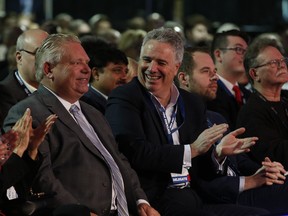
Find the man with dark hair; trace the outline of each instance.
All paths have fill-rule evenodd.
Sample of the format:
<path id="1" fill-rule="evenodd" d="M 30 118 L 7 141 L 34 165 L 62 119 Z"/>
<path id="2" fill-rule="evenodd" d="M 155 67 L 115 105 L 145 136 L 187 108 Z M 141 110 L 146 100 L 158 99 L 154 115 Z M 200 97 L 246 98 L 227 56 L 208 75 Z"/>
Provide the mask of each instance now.
<path id="1" fill-rule="evenodd" d="M 243 32 L 236 30 L 232 30 L 216 34 L 212 42 L 211 51 L 212 55 L 216 68 L 217 74 L 219 78 L 218 83 L 218 88 L 216 98 L 207 104 L 209 109 L 218 112 L 224 116 L 228 123 L 231 130 L 235 130 L 236 121 L 239 109 L 246 101 L 248 97 L 250 92 L 240 85 L 238 83 L 239 78 L 245 73 L 244 64 L 243 66 L 244 55 L 246 51 L 249 41 L 248 35 Z"/>
<path id="2" fill-rule="evenodd" d="M 99 39 L 93 40 L 82 40 L 82 45 L 90 59 L 89 66 L 92 72 L 90 79 L 90 84 L 88 92 L 83 95 L 81 99 L 82 100 L 96 108 L 104 114 L 105 110 L 106 102 L 111 91 L 115 88 L 126 83 L 126 81 L 128 70 L 128 60 L 125 54 L 121 51 L 106 44 Z"/>
<path id="3" fill-rule="evenodd" d="M 271 162 L 269 158 L 263 158 L 262 166 L 249 159 L 245 153 L 238 151 L 231 155 L 223 156 L 221 160 L 212 160 L 214 170 L 207 168 L 207 164 L 209 164 L 209 160 L 205 159 L 199 165 L 199 183 L 197 189 L 202 198 L 207 202 L 228 203 L 236 203 L 249 206 L 264 208 L 274 213 L 287 212 L 286 201 L 288 197 L 287 191 L 288 187 L 288 182 L 284 176 L 285 170 L 281 164 L 277 162 Z M 178 71 L 177 79 L 180 87 L 192 93 L 196 93 L 203 97 L 206 101 L 212 100 L 216 97 L 217 85 L 217 77 L 214 64 L 212 59 L 208 52 L 202 48 L 196 48 L 192 49 L 186 49 L 181 66 Z M 207 110 L 207 121 L 209 125 L 225 123 L 225 119 L 218 113 Z M 225 147 L 221 141 L 220 143 L 210 149 L 216 153 L 225 152 Z M 236 130 L 239 134 L 245 132 L 244 128 L 240 128 Z M 226 140 L 229 134 L 221 138 Z"/>

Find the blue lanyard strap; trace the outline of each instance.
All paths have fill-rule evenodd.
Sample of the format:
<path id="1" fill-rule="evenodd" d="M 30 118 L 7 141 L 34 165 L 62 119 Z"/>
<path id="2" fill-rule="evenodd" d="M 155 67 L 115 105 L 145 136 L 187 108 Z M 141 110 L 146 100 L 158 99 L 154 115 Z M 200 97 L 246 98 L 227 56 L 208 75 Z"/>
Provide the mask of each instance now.
<path id="1" fill-rule="evenodd" d="M 165 111 L 166 111 L 164 107 L 156 103 L 152 97 L 152 102 L 157 109 L 165 132 L 168 140 L 169 145 L 174 143 L 173 140 L 172 134 L 180 129 L 184 123 L 185 117 L 185 113 L 184 104 L 181 96 L 180 94 L 177 100 L 177 103 L 174 105 L 173 110 L 170 121 L 168 121 L 168 119 Z M 178 110 L 179 109 L 181 116 L 181 122 L 179 126 L 175 128 L 173 128 L 174 122 L 175 122 Z"/>
<path id="2" fill-rule="evenodd" d="M 24 90 L 27 95 L 30 96 L 31 94 L 31 93 L 24 83 L 20 76 L 18 71 L 15 71 L 15 75 L 20 85 Z"/>

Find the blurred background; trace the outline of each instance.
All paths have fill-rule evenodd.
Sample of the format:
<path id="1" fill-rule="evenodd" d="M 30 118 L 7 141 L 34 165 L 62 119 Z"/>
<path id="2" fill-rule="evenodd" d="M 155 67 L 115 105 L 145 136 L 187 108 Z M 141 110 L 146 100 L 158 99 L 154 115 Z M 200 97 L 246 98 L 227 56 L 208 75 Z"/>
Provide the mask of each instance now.
<path id="1" fill-rule="evenodd" d="M 71 0 L 0 0 L 2 17 L 5 14 L 25 12 L 26 13 L 32 13 L 36 22 L 41 23 L 46 20 L 54 18 L 56 15 L 64 12 L 69 14 L 75 19 L 83 19 L 87 21 L 95 14 L 101 13 L 107 15 L 113 24 L 113 27 L 121 31 L 124 30 L 129 19 L 138 16 L 145 18 L 151 13 L 156 12 L 162 15 L 165 20 L 172 20 L 184 24 L 185 18 L 193 14 L 201 14 L 211 21 L 212 27 L 211 32 L 221 24 L 227 22 L 232 22 L 251 32 L 268 31 L 276 30 L 288 20 L 288 5 L 287 0 L 80 0 L 82 1 Z"/>

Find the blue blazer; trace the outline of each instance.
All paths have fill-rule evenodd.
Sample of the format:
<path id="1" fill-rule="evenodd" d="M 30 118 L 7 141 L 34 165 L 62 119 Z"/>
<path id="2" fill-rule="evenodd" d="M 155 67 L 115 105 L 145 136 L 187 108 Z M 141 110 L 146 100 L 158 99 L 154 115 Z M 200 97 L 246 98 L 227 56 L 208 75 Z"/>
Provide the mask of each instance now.
<path id="1" fill-rule="evenodd" d="M 126 156 L 129 160 L 132 166 L 136 171 L 139 177 L 142 186 L 152 204 L 166 189 L 171 180 L 170 173 L 180 173 L 182 169 L 184 148 L 184 144 L 191 144 L 207 126 L 204 103 L 199 96 L 189 93 L 185 90 L 179 89 L 180 95 L 184 102 L 185 118 L 181 114 L 179 105 L 177 110 L 176 119 L 178 126 L 183 122 L 183 125 L 179 128 L 180 145 L 173 145 L 169 143 L 158 113 L 153 104 L 151 104 L 150 94 L 140 83 L 136 77 L 131 82 L 127 84 L 114 89 L 110 95 L 107 103 L 105 115 L 111 126 L 115 137 L 119 144 L 119 148 Z M 196 168 L 195 164 L 194 158 L 192 169 Z"/>

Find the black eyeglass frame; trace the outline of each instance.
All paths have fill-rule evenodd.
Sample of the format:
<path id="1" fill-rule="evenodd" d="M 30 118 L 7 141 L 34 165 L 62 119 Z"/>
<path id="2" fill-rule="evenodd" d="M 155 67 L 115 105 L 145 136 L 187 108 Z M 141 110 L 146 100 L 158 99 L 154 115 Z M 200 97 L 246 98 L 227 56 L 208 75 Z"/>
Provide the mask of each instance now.
<path id="1" fill-rule="evenodd" d="M 287 68 L 288 63 L 288 59 L 287 57 L 283 57 L 285 58 L 271 60 L 266 63 L 253 67 L 255 69 L 269 65 L 271 68 L 275 68 L 275 67 L 271 65 L 275 64 L 276 67 L 279 68 L 281 67 L 283 61 L 284 62 L 285 62 Z"/>
<path id="2" fill-rule="evenodd" d="M 38 48 L 33 52 L 29 51 L 25 49 L 21 49 L 17 50 L 20 52 L 23 51 L 31 55 L 35 56 Z"/>
<path id="3" fill-rule="evenodd" d="M 247 50 L 241 47 L 229 47 L 225 48 L 218 48 L 221 50 L 230 50 L 234 51 L 239 55 L 244 55 L 245 54 Z"/>

